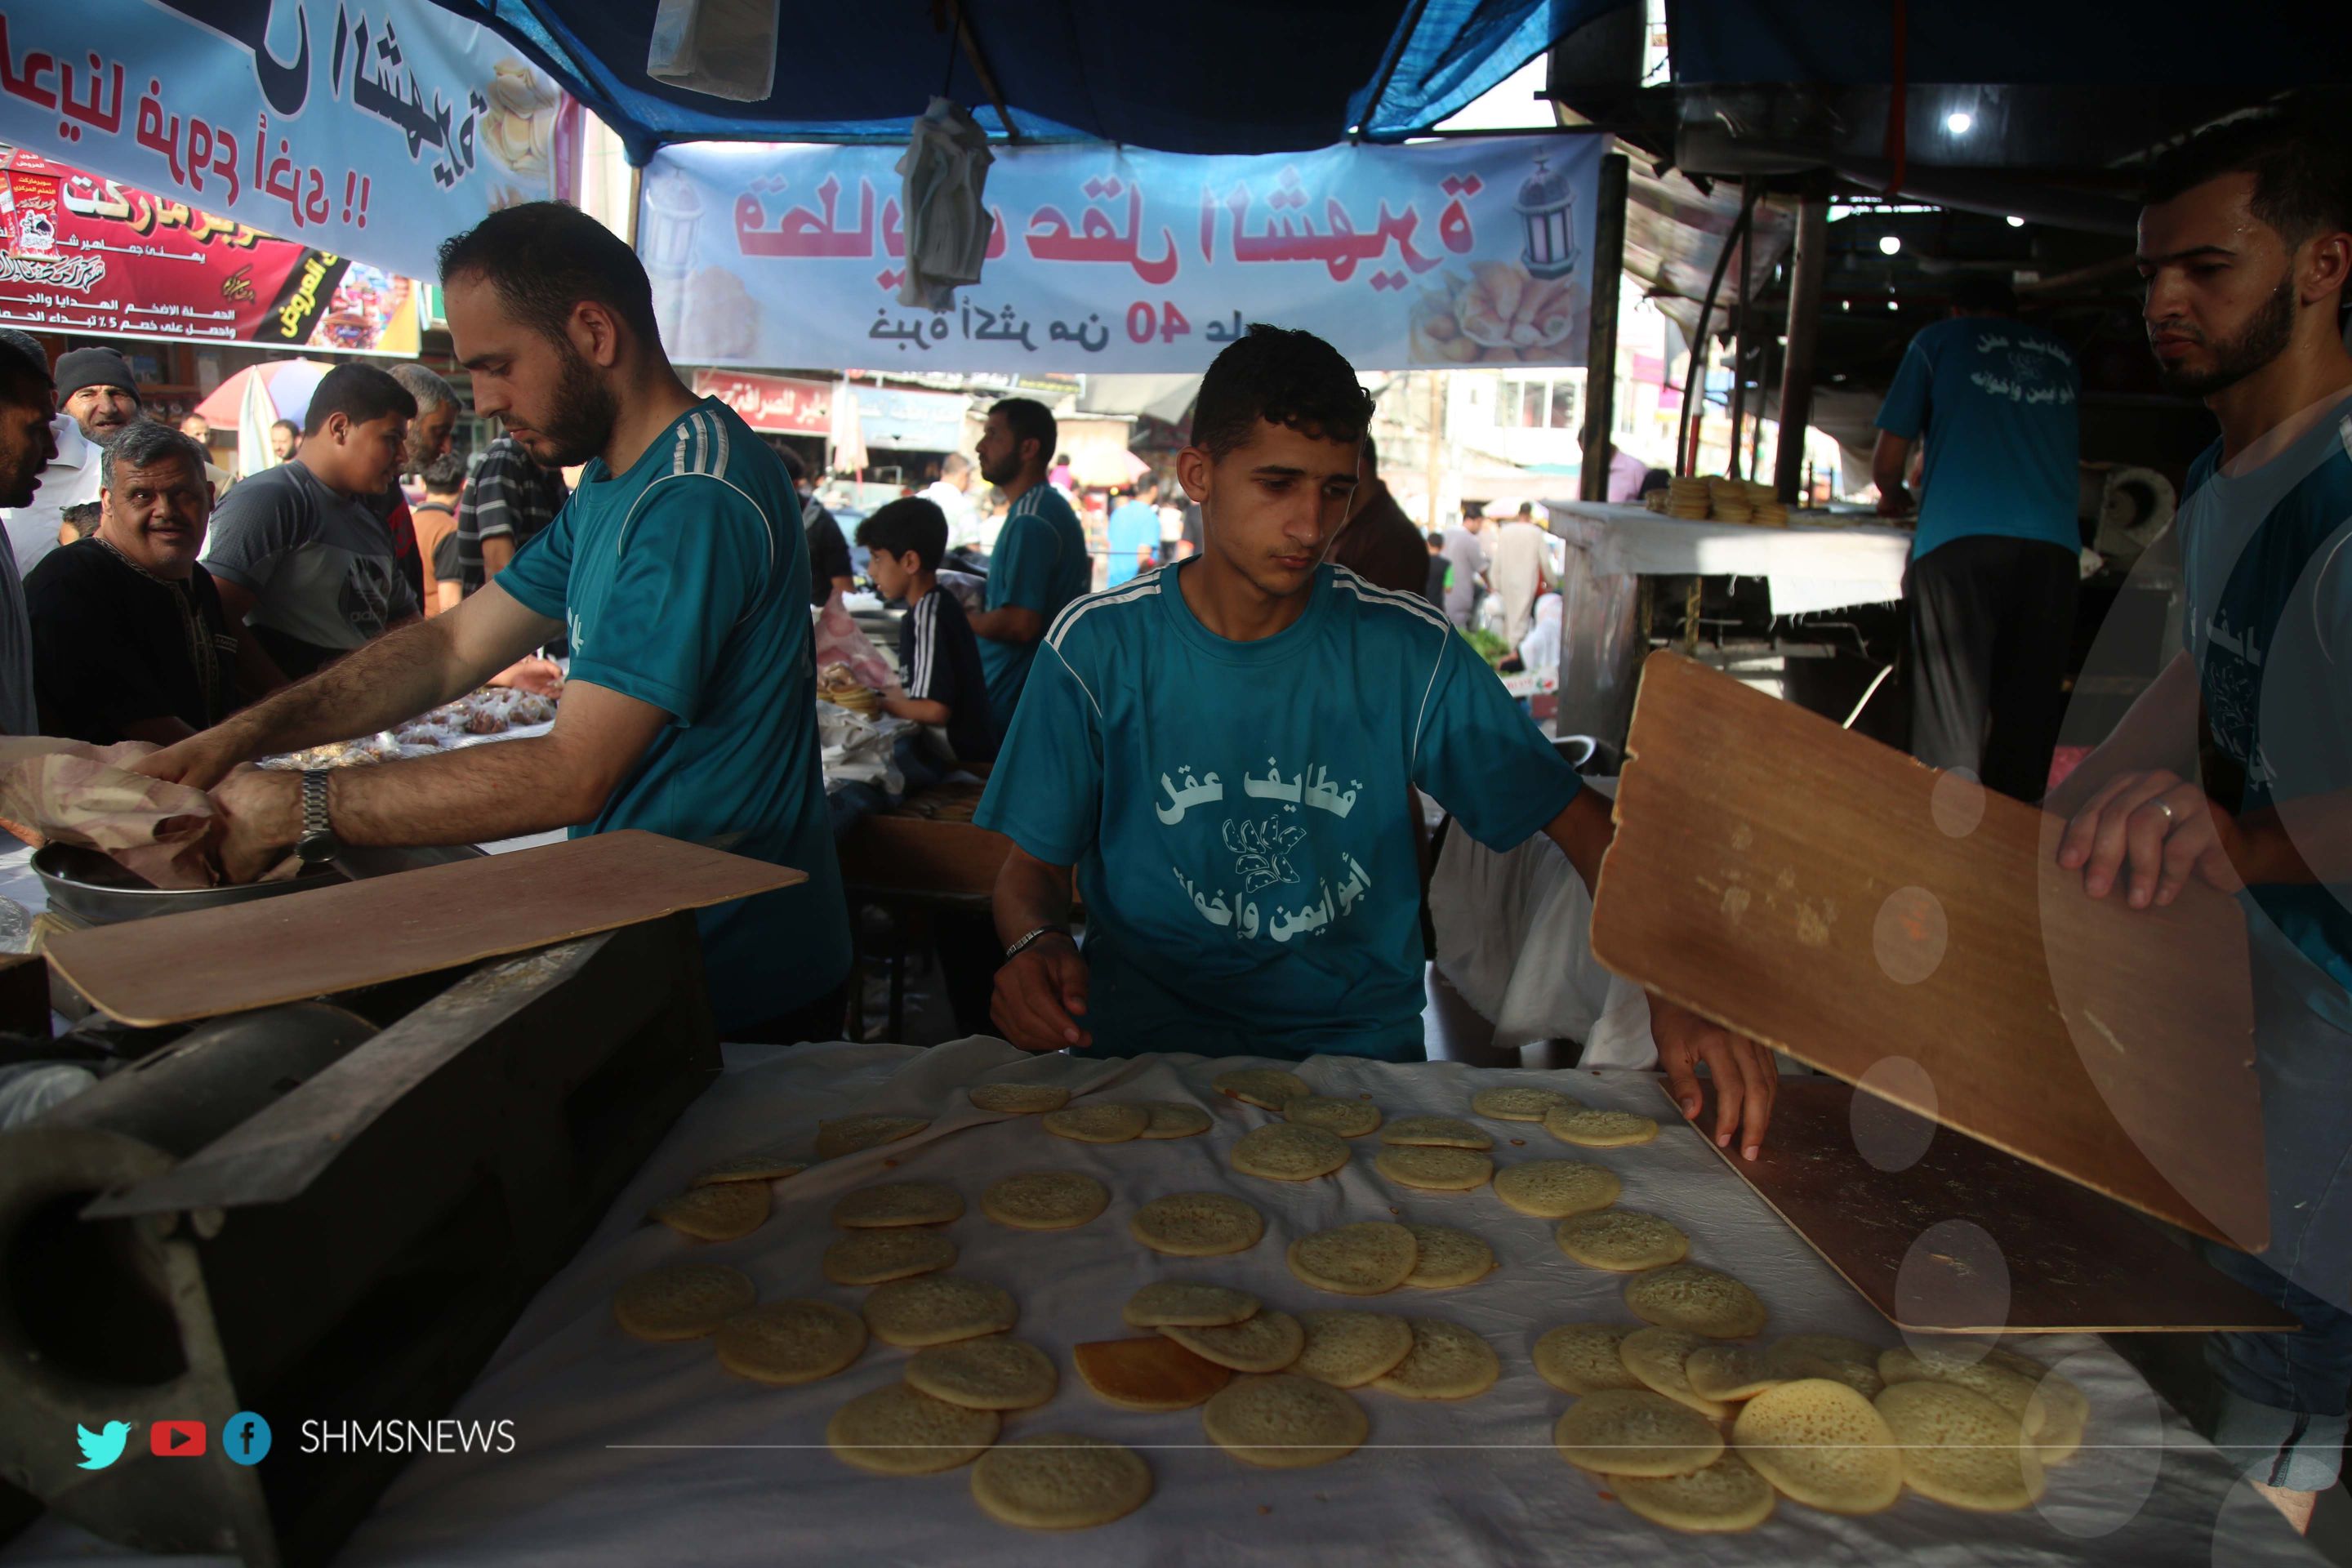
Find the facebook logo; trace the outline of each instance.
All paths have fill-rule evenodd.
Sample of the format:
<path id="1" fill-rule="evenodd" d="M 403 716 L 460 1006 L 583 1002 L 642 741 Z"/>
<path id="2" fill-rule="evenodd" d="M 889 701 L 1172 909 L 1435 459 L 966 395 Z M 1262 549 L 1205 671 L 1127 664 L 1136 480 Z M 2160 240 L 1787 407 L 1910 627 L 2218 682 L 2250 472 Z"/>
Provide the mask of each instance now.
<path id="1" fill-rule="evenodd" d="M 221 1448 L 235 1463 L 249 1466 L 257 1463 L 266 1457 L 271 1446 L 271 1430 L 266 1419 L 252 1412 L 240 1412 L 228 1419 L 222 1427 Z"/>

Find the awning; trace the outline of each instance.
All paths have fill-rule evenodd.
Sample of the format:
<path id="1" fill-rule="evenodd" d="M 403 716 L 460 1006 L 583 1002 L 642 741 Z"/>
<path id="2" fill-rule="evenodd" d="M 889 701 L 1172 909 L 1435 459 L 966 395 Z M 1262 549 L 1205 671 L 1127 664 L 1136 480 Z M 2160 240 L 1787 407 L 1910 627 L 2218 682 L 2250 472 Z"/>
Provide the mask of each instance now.
<path id="1" fill-rule="evenodd" d="M 992 134 L 1006 130 L 972 62 L 981 59 L 1024 138 L 1090 139 L 1187 153 L 1276 152 L 1328 146 L 1353 135 L 1397 139 L 1447 119 L 1558 39 L 1627 0 L 1198 0 L 1180 7 L 1115 5 L 1087 0 L 993 0 L 986 5 L 907 0 L 787 9 L 774 89 L 763 102 L 739 103 L 654 82 L 645 68 L 658 0 L 436 0 L 444 8 L 494 26 L 518 42 L 619 134 L 638 163 L 661 143 L 692 140 L 901 140 L 933 92 L 967 103 Z M 966 24 L 972 49 L 961 47 L 949 16 Z"/>

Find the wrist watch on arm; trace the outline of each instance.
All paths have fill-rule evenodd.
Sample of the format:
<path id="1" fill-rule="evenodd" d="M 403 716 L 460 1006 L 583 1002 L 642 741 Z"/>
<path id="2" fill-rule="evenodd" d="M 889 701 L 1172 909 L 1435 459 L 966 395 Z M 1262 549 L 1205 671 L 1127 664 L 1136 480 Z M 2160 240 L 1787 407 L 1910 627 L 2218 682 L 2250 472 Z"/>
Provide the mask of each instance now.
<path id="1" fill-rule="evenodd" d="M 1069 936 L 1066 926 L 1059 924 L 1045 924 L 1030 930 L 1006 947 L 1003 955 L 1003 961 L 1009 962 L 1040 940 L 1049 935 Z"/>
<path id="2" fill-rule="evenodd" d="M 328 805 L 328 785 L 331 774 L 326 771 L 313 769 L 301 773 L 301 805 L 300 831 L 295 844 L 295 853 L 307 868 L 331 859 L 337 847 L 331 826 Z"/>

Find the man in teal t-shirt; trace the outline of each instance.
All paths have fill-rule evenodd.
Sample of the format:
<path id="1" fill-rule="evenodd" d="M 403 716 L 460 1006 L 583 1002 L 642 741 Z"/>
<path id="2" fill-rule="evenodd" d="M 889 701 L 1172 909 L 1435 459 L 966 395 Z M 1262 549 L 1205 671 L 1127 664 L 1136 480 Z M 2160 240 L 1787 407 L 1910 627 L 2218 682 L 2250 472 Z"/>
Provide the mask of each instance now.
<path id="1" fill-rule="evenodd" d="M 2248 921 L 2245 957 L 2217 950 L 2212 965 L 2242 963 L 2251 999 L 2263 1147 L 2200 1146 L 2205 1170 L 2261 1173 L 2268 1184 L 2267 1239 L 2233 1235 L 2247 1248 L 2200 1243 L 2209 1262 L 2294 1317 L 2300 1332 L 2214 1333 L 2204 1347 L 2218 1391 L 2211 1432 L 2218 1446 L 2299 1527 L 2339 1474 L 2352 1379 L 2352 357 L 2342 334 L 2352 256 L 2352 162 L 2334 121 L 2315 118 L 2306 129 L 2268 113 L 2225 121 L 2193 137 L 2160 160 L 2138 227 L 2145 324 L 2168 390 L 2200 397 L 2217 418 L 2220 439 L 2191 465 L 2176 523 L 2186 599 L 2182 648 L 2046 805 L 2072 816 L 2057 857 L 2091 894 L 2159 916 L 2195 879 L 2236 895 Z M 2243 1059 L 2245 1016 L 2224 1006 L 2204 1020 L 2218 1059 Z M 2153 942 L 2145 977 L 2160 991 L 2179 969 L 2177 948 Z M 2169 1173 L 2167 1150 L 2146 1150 Z"/>
<path id="2" fill-rule="evenodd" d="M 542 202 L 503 210 L 443 247 L 447 319 L 481 414 L 502 417 L 509 433 L 543 467 L 586 466 L 583 482 L 561 513 L 487 586 L 445 615 L 394 631 L 208 731 L 144 760 L 148 771 L 209 787 L 229 826 L 224 860 L 247 875 L 273 862 L 319 807 L 334 839 L 357 846 L 486 842 L 563 826 L 578 834 L 638 827 L 804 870 L 802 885 L 699 912 L 711 1007 L 729 1039 L 786 1042 L 838 1036 L 850 951 L 815 738 L 808 569 L 791 482 L 776 456 L 724 405 L 688 393 L 662 354 L 645 273 L 625 242 L 572 208 Z M 573 662 L 557 721 L 548 735 L 315 776 L 229 769 L 236 762 L 383 730 L 473 689 L 535 647 L 568 634 Z"/>
<path id="3" fill-rule="evenodd" d="M 1902 479 L 1913 443 L 1924 434 L 1927 442 L 1913 557 L 1905 583 L 1913 710 L 1911 753 L 1932 767 L 1970 769 L 1990 789 L 2032 801 L 2044 794 L 2058 731 L 2078 583 L 2078 373 L 2073 351 L 2053 335 L 2015 320 L 2015 296 L 2002 279 L 1971 275 L 1952 290 L 1952 318 L 1922 330 L 1909 345 L 1880 411 L 1873 468 L 1882 514 L 1901 515 L 1912 508 Z"/>
<path id="4" fill-rule="evenodd" d="M 1350 505 L 1370 403 L 1343 358 L 1309 334 L 1259 326 L 1221 353 L 1203 380 L 1179 476 L 1203 512 L 1201 555 L 1070 605 L 1045 633 L 1012 730 L 974 820 L 1014 840 L 993 900 L 1009 962 L 998 973 L 993 1016 L 1023 1048 L 1303 1057 L 1321 1051 L 1405 1062 L 1423 1058 L 1423 964 L 1411 785 L 1428 790 L 1477 840 L 1499 850 L 1547 832 L 1591 882 L 1611 833 L 1610 805 L 1580 784 L 1442 614 L 1415 596 L 1376 588 L 1320 559 Z M 1704 1056 L 1732 1104 L 1717 1131 L 1757 1147 L 1772 1097 L 1770 1055 L 1654 997 L 1654 1035 L 1687 1110 L 1697 1108 L 1691 1063 Z M 1065 930 L 1073 867 L 1088 920 L 1083 952 Z"/>
<path id="5" fill-rule="evenodd" d="M 1081 524 L 1065 497 L 1046 480 L 1046 466 L 1057 442 L 1057 424 L 1050 411 L 1032 399 L 1012 397 L 992 406 L 977 451 L 982 476 L 1012 502 L 991 557 L 984 608 L 968 617 L 978 637 L 995 727 L 1000 737 L 1008 731 L 1043 634 L 1055 616 L 1092 584 L 1092 566 Z"/>
<path id="6" fill-rule="evenodd" d="M 1147 555 L 1156 555 L 1160 542 L 1160 528 L 1157 503 L 1159 480 L 1148 474 L 1137 482 L 1129 500 L 1111 511 L 1107 521 L 1108 551 L 1107 587 L 1117 587 L 1133 579 L 1145 566 L 1139 564 Z"/>

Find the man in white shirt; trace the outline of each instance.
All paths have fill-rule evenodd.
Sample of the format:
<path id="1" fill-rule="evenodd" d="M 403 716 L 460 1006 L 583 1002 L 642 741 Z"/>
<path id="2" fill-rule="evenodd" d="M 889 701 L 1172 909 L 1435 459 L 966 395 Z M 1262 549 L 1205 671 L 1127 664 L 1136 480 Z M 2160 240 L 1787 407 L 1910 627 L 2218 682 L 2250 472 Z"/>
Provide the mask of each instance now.
<path id="1" fill-rule="evenodd" d="M 102 447 L 140 415 L 140 401 L 131 367 L 122 354 L 109 348 L 74 350 L 58 357 L 55 368 L 58 414 L 51 424 L 58 453 L 42 474 L 30 504 L 0 514 L 6 526 L 20 578 L 58 545 L 63 508 L 99 499 Z"/>
<path id="2" fill-rule="evenodd" d="M 1532 624 L 1534 605 L 1538 596 L 1557 581 L 1549 560 L 1549 535 L 1535 521 L 1534 503 L 1525 503 L 1516 519 L 1502 524 L 1496 537 L 1487 566 L 1492 586 L 1503 607 L 1505 641 L 1514 648 L 1527 635 Z"/>
<path id="3" fill-rule="evenodd" d="M 940 478 L 919 494 L 939 507 L 948 521 L 950 548 L 969 547 L 978 542 L 978 512 L 970 494 L 974 468 L 970 459 L 959 453 L 950 453 L 942 459 Z"/>

